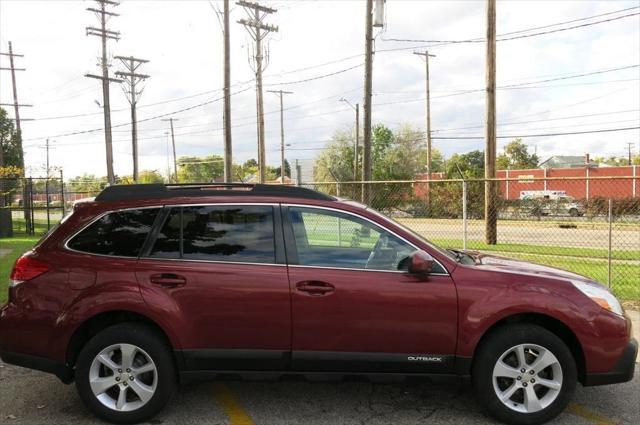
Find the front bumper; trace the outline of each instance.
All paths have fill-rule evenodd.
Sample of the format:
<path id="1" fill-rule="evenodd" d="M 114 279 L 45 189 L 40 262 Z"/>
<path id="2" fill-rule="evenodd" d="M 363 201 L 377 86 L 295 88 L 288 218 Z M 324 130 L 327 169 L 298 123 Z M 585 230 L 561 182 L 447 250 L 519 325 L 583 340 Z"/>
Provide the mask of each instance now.
<path id="1" fill-rule="evenodd" d="M 604 373 L 594 373 L 586 375 L 583 384 L 585 386 L 591 386 L 606 385 L 627 382 L 633 379 L 635 366 L 635 362 L 638 351 L 638 341 L 632 338 L 626 346 L 617 362 L 615 367 L 612 371 Z"/>

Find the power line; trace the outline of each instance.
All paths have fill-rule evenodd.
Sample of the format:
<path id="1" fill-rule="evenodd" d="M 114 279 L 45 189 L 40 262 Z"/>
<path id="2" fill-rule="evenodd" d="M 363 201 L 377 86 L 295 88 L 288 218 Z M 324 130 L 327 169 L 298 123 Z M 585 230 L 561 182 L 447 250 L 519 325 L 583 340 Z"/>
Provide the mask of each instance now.
<path id="1" fill-rule="evenodd" d="M 626 131 L 640 129 L 640 125 L 635 127 L 628 127 L 609 129 L 604 129 L 587 131 L 571 132 L 548 133 L 544 134 L 534 134 L 514 135 L 510 135 L 496 136 L 496 138 L 504 139 L 513 138 L 542 137 L 547 137 L 567 135 L 592 134 L 598 133 L 611 132 Z M 450 137 L 444 136 L 442 137 L 433 137 L 433 139 L 446 140 L 465 140 L 463 139 L 478 140 L 485 138 L 482 136 L 462 136 L 458 137 L 452 136 Z"/>
<path id="2" fill-rule="evenodd" d="M 187 107 L 174 111 L 169 112 L 146 118 L 138 121 L 139 123 L 157 119 L 169 116 L 175 114 L 195 109 L 202 106 L 217 102 L 223 99 L 222 97 L 218 98 Z M 51 136 L 52 137 L 58 138 L 90 133 L 103 130 L 103 128 L 96 128 L 92 129 L 77 131 Z M 111 127 L 115 128 L 130 125 L 130 123 L 124 123 L 120 124 L 114 125 Z M 47 137 L 41 137 L 39 138 L 28 139 L 28 141 L 44 140 Z M 239 91 L 233 94 L 238 94 L 250 90 L 250 87 Z"/>
<path id="3" fill-rule="evenodd" d="M 516 37 L 500 39 L 499 37 L 503 37 L 520 33 L 549 28 L 556 26 L 563 25 L 610 15 L 629 11 L 640 8 L 640 5 L 619 10 L 577 19 L 550 24 L 543 26 L 534 27 L 505 33 L 497 35 L 497 41 L 503 41 L 515 39 Z M 453 40 L 440 40 L 410 39 L 388 38 L 381 37 L 382 41 L 402 42 L 425 43 L 436 43 L 441 45 L 450 44 L 477 43 L 483 43 L 487 40 L 481 37 L 469 39 Z M 522 38 L 546 34 L 554 32 L 562 31 L 603 23 L 636 15 L 639 13 L 634 13 L 613 18 L 556 30 L 549 32 L 540 32 L 524 36 L 518 37 L 517 38 Z"/>

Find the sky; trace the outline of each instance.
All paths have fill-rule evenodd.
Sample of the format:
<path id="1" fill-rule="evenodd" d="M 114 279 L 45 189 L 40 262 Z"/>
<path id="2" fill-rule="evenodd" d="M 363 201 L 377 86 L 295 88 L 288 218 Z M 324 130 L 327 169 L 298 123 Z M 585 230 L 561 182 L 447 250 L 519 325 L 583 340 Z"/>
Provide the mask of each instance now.
<path id="1" fill-rule="evenodd" d="M 591 132 L 640 126 L 640 1 L 503 1 L 497 1 L 497 52 L 497 85 L 498 151 L 516 135 L 543 159 L 552 155 L 626 156 L 628 141 L 640 152 L 640 131 Z M 430 59 L 431 115 L 434 144 L 445 156 L 484 148 L 485 82 L 485 1 L 417 1 L 386 0 L 383 28 L 374 28 L 373 101 L 373 124 L 382 123 L 394 129 L 407 124 L 423 131 L 425 123 L 425 68 L 423 59 L 412 52 L 427 49 L 436 56 Z M 16 66 L 27 70 L 17 73 L 19 102 L 34 106 L 21 108 L 21 117 L 34 119 L 22 122 L 27 174 L 43 175 L 46 155 L 45 140 L 50 138 L 50 165 L 63 168 L 66 177 L 83 174 L 106 175 L 101 82 L 83 76 L 87 73 L 99 73 L 100 38 L 85 35 L 86 26 L 98 26 L 97 18 L 85 8 L 97 6 L 93 0 L 58 1 L 0 0 L 0 51 L 6 52 L 8 40 L 24 58 L 16 58 Z M 222 8 L 222 1 L 122 0 L 107 27 L 120 33 L 120 41 L 109 41 L 109 55 L 136 56 L 150 61 L 138 69 L 149 76 L 138 104 L 140 169 L 166 172 L 169 162 L 168 116 L 174 116 L 177 156 L 223 154 L 222 94 L 223 76 L 222 31 L 214 8 Z M 261 2 L 278 10 L 264 20 L 280 29 L 267 37 L 269 62 L 264 74 L 265 90 L 292 90 L 285 98 L 284 122 L 288 160 L 315 158 L 334 132 L 352 130 L 356 114 L 342 99 L 363 104 L 365 1 L 282 0 Z M 257 156 L 254 82 L 249 60 L 253 44 L 245 28 L 235 21 L 246 17 L 245 10 L 231 1 L 231 14 L 233 158 L 238 163 Z M 111 93 L 115 174 L 132 174 L 130 108 L 120 86 L 112 84 Z M 280 124 L 278 96 L 264 92 L 267 164 L 279 166 Z M 0 70 L 0 103 L 12 103 L 11 74 Z M 558 136 L 535 136 L 540 134 L 592 132 Z M 110 72 L 122 69 L 117 60 L 112 60 Z M 0 55 L 0 66 L 8 67 L 7 57 Z M 473 137 L 469 139 L 445 139 L 440 137 Z M 468 41 L 463 43 L 443 43 L 439 41 Z"/>

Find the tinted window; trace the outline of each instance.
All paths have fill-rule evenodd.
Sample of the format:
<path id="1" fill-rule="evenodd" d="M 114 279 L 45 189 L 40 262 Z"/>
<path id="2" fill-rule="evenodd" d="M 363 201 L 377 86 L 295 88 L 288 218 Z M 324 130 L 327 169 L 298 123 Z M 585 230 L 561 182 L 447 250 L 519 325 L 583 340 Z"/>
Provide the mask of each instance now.
<path id="1" fill-rule="evenodd" d="M 129 257 L 137 257 L 153 224 L 159 208 L 131 210 L 112 212 L 99 219 L 69 241 L 68 247 L 75 250 L 89 253 Z"/>
<path id="2" fill-rule="evenodd" d="M 165 258 L 177 258 L 214 261 L 269 263 L 275 263 L 275 249 L 273 211 L 272 206 L 200 206 L 174 208 L 163 225 L 151 252 L 151 256 Z"/>
<path id="3" fill-rule="evenodd" d="M 297 247 L 298 263 L 302 265 L 393 271 L 401 269 L 402 265 L 409 264 L 404 260 L 417 249 L 384 229 L 365 220 L 351 215 L 334 211 L 309 208 L 290 207 L 289 212 Z"/>

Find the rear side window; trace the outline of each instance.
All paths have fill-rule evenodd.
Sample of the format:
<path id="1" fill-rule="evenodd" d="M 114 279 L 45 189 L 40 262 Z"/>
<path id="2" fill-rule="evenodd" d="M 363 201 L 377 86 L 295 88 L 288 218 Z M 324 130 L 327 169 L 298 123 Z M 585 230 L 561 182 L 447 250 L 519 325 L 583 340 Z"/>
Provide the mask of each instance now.
<path id="1" fill-rule="evenodd" d="M 233 262 L 275 263 L 275 246 L 273 212 L 272 206 L 239 206 L 202 206 L 174 208 L 168 216 L 158 235 L 150 253 L 151 257 Z"/>
<path id="2" fill-rule="evenodd" d="M 118 211 L 109 213 L 96 221 L 83 230 L 69 241 L 67 245 L 70 249 L 83 252 L 95 254 L 126 257 L 138 257 L 142 247 L 151 229 L 156 216 L 161 208 L 147 208 Z"/>

